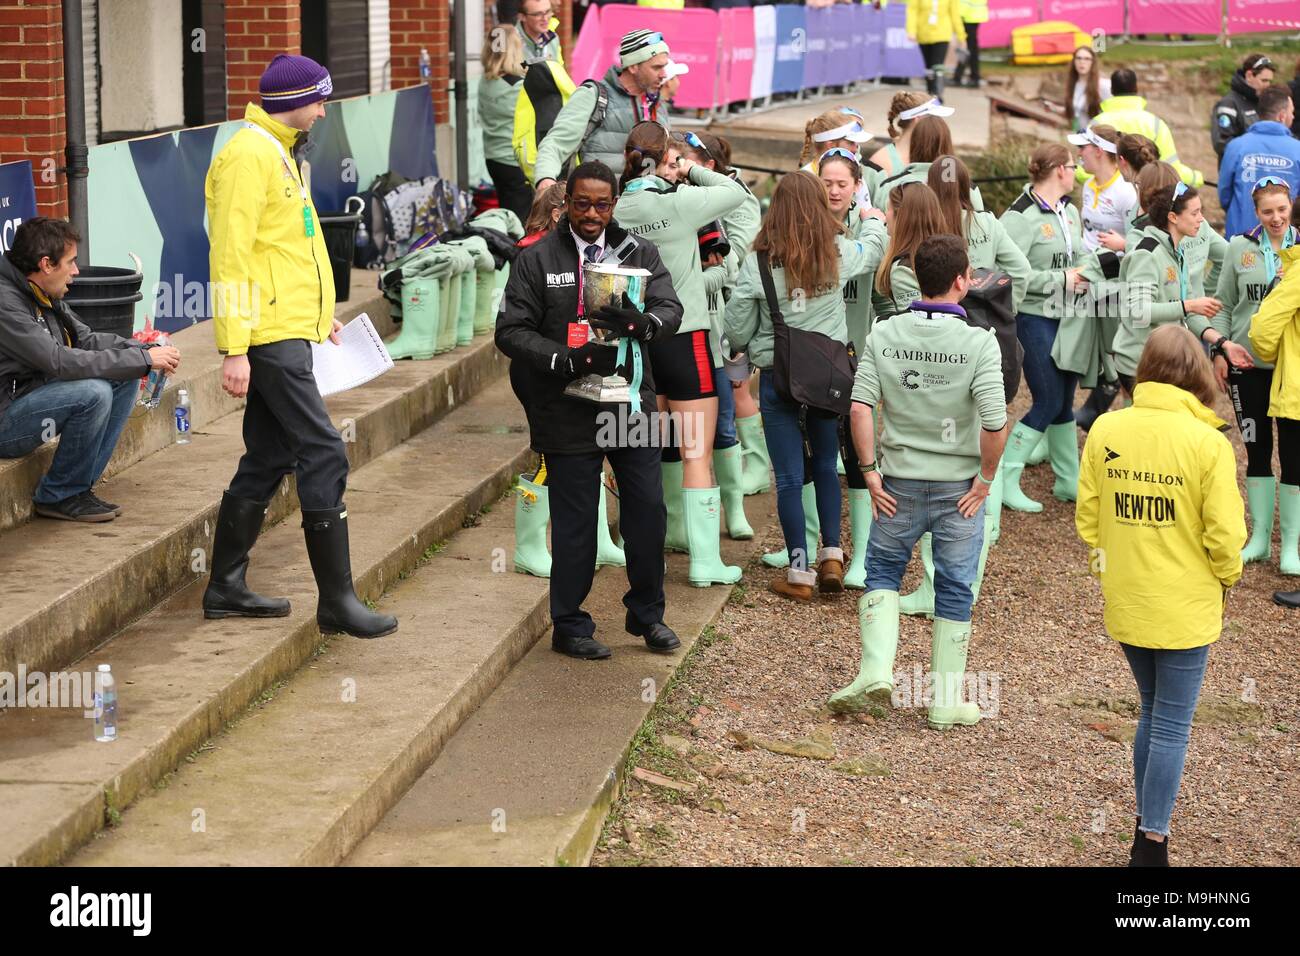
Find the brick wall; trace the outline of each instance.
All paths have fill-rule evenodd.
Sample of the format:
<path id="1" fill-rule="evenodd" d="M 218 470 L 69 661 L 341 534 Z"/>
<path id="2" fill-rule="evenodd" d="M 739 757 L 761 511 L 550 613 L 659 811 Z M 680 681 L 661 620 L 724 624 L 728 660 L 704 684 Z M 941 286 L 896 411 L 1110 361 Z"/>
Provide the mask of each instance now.
<path id="1" fill-rule="evenodd" d="M 301 54 L 301 0 L 226 0 L 225 11 L 227 82 L 227 115 L 231 120 L 244 116 L 246 104 L 258 98 L 258 80 L 272 58 L 279 53 Z"/>
<path id="2" fill-rule="evenodd" d="M 67 216 L 67 193 L 64 173 L 55 171 L 64 166 L 65 135 L 61 9 L 59 0 L 0 0 L 0 162 L 30 160 L 34 167 L 37 202 L 41 215 Z"/>
<path id="3" fill-rule="evenodd" d="M 392 79 L 394 87 L 412 86 L 420 82 L 419 62 L 421 49 L 427 49 L 430 55 L 432 74 L 430 82 L 436 122 L 440 125 L 448 123 L 451 117 L 449 97 L 451 74 L 450 41 L 451 26 L 449 0 L 390 0 L 390 20 Z"/>

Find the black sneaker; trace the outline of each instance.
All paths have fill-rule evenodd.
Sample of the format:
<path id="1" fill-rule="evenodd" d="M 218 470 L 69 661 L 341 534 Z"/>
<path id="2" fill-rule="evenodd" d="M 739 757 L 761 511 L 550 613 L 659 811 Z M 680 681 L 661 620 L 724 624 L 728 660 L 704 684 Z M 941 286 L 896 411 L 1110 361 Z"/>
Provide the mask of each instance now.
<path id="1" fill-rule="evenodd" d="M 113 508 L 97 500 L 88 491 L 53 503 L 35 503 L 35 514 L 45 517 L 64 520 L 86 522 L 105 522 L 113 520 L 116 514 Z"/>
<path id="2" fill-rule="evenodd" d="M 113 510 L 115 516 L 119 516 L 123 513 L 120 505 L 106 501 L 94 493 L 92 489 L 87 492 L 90 498 L 100 505 Z"/>

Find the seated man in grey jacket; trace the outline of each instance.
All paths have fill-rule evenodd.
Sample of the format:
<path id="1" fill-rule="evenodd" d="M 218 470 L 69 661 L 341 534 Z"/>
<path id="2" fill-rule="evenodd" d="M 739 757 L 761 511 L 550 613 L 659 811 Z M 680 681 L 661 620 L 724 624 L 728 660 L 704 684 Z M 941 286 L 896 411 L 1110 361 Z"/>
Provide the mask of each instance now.
<path id="1" fill-rule="evenodd" d="M 139 392 L 139 379 L 155 368 L 169 375 L 179 366 L 180 352 L 174 347 L 150 347 L 115 334 L 90 331 L 62 300 L 78 271 L 76 260 L 79 236 L 66 220 L 36 217 L 20 225 L 0 266 L 0 458 L 22 457 L 58 435 L 60 442 L 50 468 L 34 492 L 35 513 L 46 517 L 87 522 L 111 521 L 122 509 L 95 496 L 91 489 L 107 465 Z"/>

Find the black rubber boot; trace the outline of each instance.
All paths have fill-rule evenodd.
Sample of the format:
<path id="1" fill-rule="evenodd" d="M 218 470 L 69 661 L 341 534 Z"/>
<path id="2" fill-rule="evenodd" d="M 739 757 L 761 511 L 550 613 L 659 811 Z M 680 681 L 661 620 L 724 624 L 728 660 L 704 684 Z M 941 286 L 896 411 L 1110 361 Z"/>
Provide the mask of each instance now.
<path id="1" fill-rule="evenodd" d="M 1274 592 L 1273 597 L 1274 602 L 1278 605 L 1294 609 L 1300 609 L 1300 590 L 1287 592 L 1283 591 Z"/>
<path id="2" fill-rule="evenodd" d="M 1168 854 L 1169 837 L 1162 841 L 1149 840 L 1144 833 L 1140 833 L 1135 843 L 1136 849 L 1130 866 L 1137 867 L 1169 867 Z"/>
<path id="3" fill-rule="evenodd" d="M 1135 818 L 1135 827 L 1130 852 L 1129 866 L 1131 867 L 1136 865 L 1135 861 L 1136 859 L 1138 840 L 1143 838 L 1140 830 L 1141 816 Z"/>
<path id="4" fill-rule="evenodd" d="M 1111 383 L 1099 382 L 1083 405 L 1075 411 L 1074 416 L 1077 425 L 1086 432 L 1100 415 L 1109 410 L 1119 392 L 1119 383 Z"/>
<path id="5" fill-rule="evenodd" d="M 282 598 L 267 598 L 250 591 L 244 582 L 249 560 L 249 553 L 260 532 L 269 502 L 255 502 L 233 496 L 227 492 L 223 496 L 217 519 L 212 555 L 210 579 L 202 601 L 205 619 L 219 619 L 233 616 L 256 617 L 283 617 L 290 614 L 290 601 Z"/>
<path id="6" fill-rule="evenodd" d="M 375 638 L 394 632 L 398 625 L 397 618 L 372 612 L 355 594 L 351 570 L 346 507 L 341 507 L 322 511 L 303 511 L 303 525 L 308 554 L 318 589 L 317 623 L 323 634 L 343 633 L 360 638 Z"/>

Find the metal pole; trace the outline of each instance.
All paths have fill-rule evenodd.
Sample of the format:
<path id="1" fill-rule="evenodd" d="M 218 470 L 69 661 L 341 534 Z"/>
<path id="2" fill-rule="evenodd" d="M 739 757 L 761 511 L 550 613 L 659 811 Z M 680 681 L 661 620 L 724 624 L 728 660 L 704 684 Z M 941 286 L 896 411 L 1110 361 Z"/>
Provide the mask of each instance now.
<path id="1" fill-rule="evenodd" d="M 79 261 L 89 264 L 90 260 L 88 205 L 88 148 L 86 144 L 84 70 L 81 0 L 62 0 L 62 13 L 66 131 L 65 159 L 69 210 L 71 223 L 81 236 L 78 253 Z"/>
<path id="2" fill-rule="evenodd" d="M 468 109 L 468 61 L 469 57 L 466 12 L 467 0 L 453 0 L 452 43 L 454 55 L 455 113 L 456 121 L 456 161 L 458 185 L 463 189 L 470 188 Z"/>

